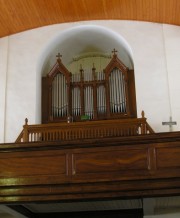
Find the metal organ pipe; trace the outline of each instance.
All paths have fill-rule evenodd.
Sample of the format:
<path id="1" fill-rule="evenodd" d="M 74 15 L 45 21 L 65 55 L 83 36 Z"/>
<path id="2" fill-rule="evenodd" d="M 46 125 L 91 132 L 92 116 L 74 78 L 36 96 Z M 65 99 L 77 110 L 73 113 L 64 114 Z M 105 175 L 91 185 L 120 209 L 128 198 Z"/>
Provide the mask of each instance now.
<path id="1" fill-rule="evenodd" d="M 63 105 L 63 116 L 67 116 L 67 95 L 66 97 L 67 93 L 66 88 L 67 84 L 66 86 L 66 81 L 65 77 L 63 77 L 63 81 L 64 85 L 63 90 L 63 102 L 64 100 Z"/>
<path id="2" fill-rule="evenodd" d="M 106 98 L 105 97 L 105 87 L 102 85 L 100 85 L 97 90 L 97 105 L 98 109 L 97 107 L 98 113 L 98 114 L 102 114 L 105 113 Z"/>
<path id="3" fill-rule="evenodd" d="M 125 85 L 125 81 L 123 73 L 121 73 L 122 80 L 122 84 L 123 96 L 123 111 L 125 114 L 126 110 L 126 98 Z"/>
<path id="4" fill-rule="evenodd" d="M 122 85 L 123 87 L 122 80 L 122 72 L 120 72 L 119 75 L 118 82 L 119 80 L 119 84 L 118 88 L 119 86 L 120 100 L 120 112 L 123 112 L 123 96 Z"/>
<path id="5" fill-rule="evenodd" d="M 115 109 L 115 113 L 118 113 L 118 106 L 117 108 L 118 104 L 118 99 L 117 92 L 118 92 L 116 84 L 117 78 L 117 69 L 115 69 L 115 73 L 113 75 L 114 79 L 114 83 L 113 87 L 114 91 L 114 97 L 115 95 L 114 99 L 115 99 L 114 103 Z"/>
<path id="6" fill-rule="evenodd" d="M 115 113 L 115 102 L 116 100 L 115 99 L 114 86 L 115 88 L 114 83 L 114 75 L 113 70 L 110 75 L 110 96 L 111 108 L 111 112 L 114 113 Z"/>
<path id="7" fill-rule="evenodd" d="M 67 86 L 65 76 L 63 74 L 59 73 L 60 74 L 57 74 L 53 81 L 52 86 L 52 116 L 55 117 L 62 117 L 67 116 L 67 105 L 68 107 L 67 98 Z"/>
<path id="8" fill-rule="evenodd" d="M 103 86 L 100 86 L 100 109 L 102 115 L 103 112 Z"/>
<path id="9" fill-rule="evenodd" d="M 110 98 L 110 109 L 112 113 L 113 111 L 113 107 L 112 103 L 113 99 L 112 94 L 112 84 L 111 86 L 112 82 L 112 76 L 110 73 L 109 80 L 109 84 Z"/>
<path id="10" fill-rule="evenodd" d="M 59 74 L 59 96 L 60 94 L 59 98 L 59 102 L 61 103 L 59 103 L 60 117 L 62 117 L 62 111 L 63 99 L 62 86 L 61 76 Z"/>
<path id="11" fill-rule="evenodd" d="M 106 111 L 106 98 L 105 93 L 106 95 L 105 88 L 106 87 L 102 86 L 102 94 L 103 98 L 102 103 L 102 112 L 105 113 Z"/>
<path id="12" fill-rule="evenodd" d="M 56 92 L 57 88 L 57 82 L 56 77 L 55 77 L 52 83 L 52 116 L 55 117 L 57 113 L 56 99 L 57 91 Z"/>
<path id="13" fill-rule="evenodd" d="M 98 85 L 97 92 L 97 101 L 98 109 L 97 109 L 99 114 L 101 114 L 105 113 L 106 106 L 106 102 L 105 89 L 104 85 L 100 85 L 99 87 Z M 100 71 L 98 74 L 98 81 L 103 81 L 105 79 L 105 75 L 103 71 Z"/>
<path id="14" fill-rule="evenodd" d="M 120 96 L 119 87 L 120 89 L 118 82 L 120 74 L 121 73 L 117 70 L 119 69 L 116 69 L 116 81 L 115 79 L 116 85 L 116 99 L 117 105 L 116 103 L 117 108 L 117 112 L 120 113 L 121 112 L 120 109 L 121 100 Z"/>
<path id="15" fill-rule="evenodd" d="M 58 95 L 59 104 L 58 102 L 59 113 L 59 117 L 62 117 L 62 108 L 61 107 L 62 103 L 62 99 L 61 94 L 62 96 L 61 89 L 61 85 L 60 74 L 58 74 L 58 93 L 59 97 Z"/>
<path id="16" fill-rule="evenodd" d="M 117 68 L 116 68 L 111 72 L 109 80 L 110 94 L 110 107 L 111 113 L 125 113 L 126 111 L 126 99 L 125 86 L 125 82 L 123 73 Z"/>
<path id="17" fill-rule="evenodd" d="M 53 80 L 52 85 L 52 103 L 51 107 L 52 105 L 51 109 L 52 107 L 51 111 L 52 109 L 51 116 L 54 117 L 55 109 L 54 101 L 55 97 L 54 94 L 55 96 L 54 92 L 55 88 L 55 80 Z"/>
<path id="18" fill-rule="evenodd" d="M 81 101 L 80 98 L 81 100 L 80 94 L 80 90 L 81 89 L 77 88 L 76 93 L 76 113 L 78 117 L 81 113 Z"/>
<path id="19" fill-rule="evenodd" d="M 64 116 L 63 115 L 63 92 L 62 94 L 63 88 L 63 83 L 62 85 L 63 81 L 62 75 L 60 75 L 59 78 L 59 86 L 60 98 L 60 102 L 59 106 L 60 110 L 60 117 Z"/>
<path id="20" fill-rule="evenodd" d="M 84 91 L 85 93 L 84 97 L 85 99 L 84 98 L 85 106 L 85 114 L 89 116 L 90 118 L 91 120 L 92 118 L 93 110 L 92 105 L 93 107 L 93 100 L 92 102 L 93 98 L 92 87 L 88 86 L 86 86 Z"/>
<path id="21" fill-rule="evenodd" d="M 77 88 L 76 87 L 72 89 L 72 114 L 73 116 L 77 116 L 76 111 L 76 106 L 77 108 L 76 102 L 76 98 L 77 92 L 76 94 Z M 74 78 L 75 78 L 75 77 L 74 76 Z"/>
<path id="22" fill-rule="evenodd" d="M 89 68 L 84 71 L 82 71 L 84 80 L 83 87 L 84 85 L 84 108 L 85 114 L 89 116 L 92 120 L 94 117 L 94 95 L 93 91 L 97 92 L 96 100 L 97 98 L 97 114 L 101 115 L 106 112 L 106 90 L 104 82 L 105 78 L 105 73 L 102 71 L 95 73 L 94 68 L 93 71 Z M 126 113 L 126 90 L 124 76 L 123 72 L 117 68 L 112 70 L 109 76 L 109 83 L 110 105 L 110 111 L 112 114 L 121 113 Z M 68 101 L 66 77 L 62 73 L 58 73 L 55 77 L 52 84 L 52 117 L 63 117 L 67 116 L 68 106 Z M 81 107 L 81 91 L 82 91 L 80 87 L 81 83 L 81 77 L 80 73 L 75 73 L 77 74 L 73 74 L 71 79 L 72 83 L 72 115 L 75 119 L 81 115 L 82 108 Z"/>
<path id="23" fill-rule="evenodd" d="M 75 105 L 74 98 L 75 88 L 73 88 L 72 91 L 72 115 L 74 116 L 75 115 L 74 110 L 74 103 Z M 72 82 L 74 82 L 74 75 L 73 74 L 72 79 L 73 77 Z"/>
<path id="24" fill-rule="evenodd" d="M 79 87 L 74 87 L 72 90 L 72 113 L 73 113 L 72 115 L 76 117 L 77 116 L 79 116 L 81 112 L 81 108 L 80 95 L 80 91 Z"/>
<path id="25" fill-rule="evenodd" d="M 114 87 L 114 74 L 112 74 L 112 85 L 111 83 L 112 91 L 112 96 L 113 102 L 112 100 L 113 106 L 113 113 L 115 113 L 115 100 Z"/>

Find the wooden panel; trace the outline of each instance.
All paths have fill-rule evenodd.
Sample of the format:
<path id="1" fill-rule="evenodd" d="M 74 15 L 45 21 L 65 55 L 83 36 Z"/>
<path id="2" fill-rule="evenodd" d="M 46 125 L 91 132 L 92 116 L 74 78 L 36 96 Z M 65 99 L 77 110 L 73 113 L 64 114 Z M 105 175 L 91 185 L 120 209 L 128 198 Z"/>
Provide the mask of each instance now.
<path id="1" fill-rule="evenodd" d="M 179 11 L 180 7 L 180 0 L 136 0 L 135 2 L 131 0 L 97 0 L 78 0 L 74 1 L 70 0 L 63 0 L 59 1 L 55 0 L 48 1 L 42 0 L 33 0 L 29 1 L 19 0 L 1 0 L 0 9 L 0 37 L 8 35 L 26 30 L 47 25 L 66 22 L 70 22 L 86 20 L 100 20 L 104 19 L 129 20 L 135 20 L 155 22 L 166 23 L 171 24 L 180 25 L 180 15 Z"/>
<path id="2" fill-rule="evenodd" d="M 179 174 L 180 172 L 180 147 L 178 147 L 170 146 L 172 147 L 158 148 L 156 150 L 157 158 L 156 156 L 157 168 L 160 169 L 171 169 L 175 168 L 175 169 L 179 170 Z"/>
<path id="3" fill-rule="evenodd" d="M 9 185 L 20 185 L 21 183 L 24 185 L 36 183 L 46 184 L 50 182 L 51 184 L 54 177 L 60 179 L 59 183 L 67 181 L 68 168 L 68 163 L 67 156 L 64 152 L 54 151 L 33 151 L 29 152 L 25 152 L 5 153 L 0 153 L 0 186 Z"/>
<path id="4" fill-rule="evenodd" d="M 107 149 L 101 148 L 99 149 L 93 149 L 89 152 L 85 150 L 86 151 L 77 152 L 73 153 L 72 170 L 73 177 L 73 181 L 81 181 L 85 180 L 89 181 L 106 180 L 106 181 L 127 179 L 135 179 L 142 177 L 147 176 L 149 167 L 148 162 L 148 156 L 147 149 L 129 149 L 127 150 L 115 148 Z"/>

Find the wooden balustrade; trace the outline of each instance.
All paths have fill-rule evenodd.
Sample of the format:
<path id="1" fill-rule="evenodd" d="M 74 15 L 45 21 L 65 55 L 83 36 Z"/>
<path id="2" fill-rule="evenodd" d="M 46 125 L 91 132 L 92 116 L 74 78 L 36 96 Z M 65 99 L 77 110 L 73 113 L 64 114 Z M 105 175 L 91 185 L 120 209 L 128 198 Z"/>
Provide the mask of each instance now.
<path id="1" fill-rule="evenodd" d="M 112 137 L 127 136 L 131 136 L 154 133 L 153 129 L 150 126 L 147 122 L 143 111 L 142 118 L 138 118 L 113 120 L 87 121 L 82 122 L 62 123 L 56 123 L 36 125 L 28 125 L 27 118 L 25 121 L 25 125 L 23 126 L 23 130 L 15 142 L 24 142 L 47 141 L 61 141 L 81 139 L 90 139 L 97 138 Z"/>

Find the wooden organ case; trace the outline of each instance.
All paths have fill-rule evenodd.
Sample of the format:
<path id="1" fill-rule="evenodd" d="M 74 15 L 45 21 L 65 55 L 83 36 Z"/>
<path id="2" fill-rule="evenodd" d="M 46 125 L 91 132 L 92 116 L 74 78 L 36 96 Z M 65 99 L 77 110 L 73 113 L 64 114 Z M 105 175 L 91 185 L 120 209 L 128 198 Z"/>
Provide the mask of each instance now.
<path id="1" fill-rule="evenodd" d="M 134 76 L 134 71 L 127 68 L 117 56 L 115 49 L 114 49 L 112 58 L 110 62 L 103 71 L 97 72 L 93 62 L 92 65 L 92 70 L 80 68 L 79 73 L 73 74 L 64 66 L 59 55 L 57 62 L 47 76 L 42 78 L 42 123 L 46 123 L 66 121 L 70 118 L 70 121 L 93 120 L 101 120 L 121 118 L 137 118 L 136 107 L 135 87 Z"/>

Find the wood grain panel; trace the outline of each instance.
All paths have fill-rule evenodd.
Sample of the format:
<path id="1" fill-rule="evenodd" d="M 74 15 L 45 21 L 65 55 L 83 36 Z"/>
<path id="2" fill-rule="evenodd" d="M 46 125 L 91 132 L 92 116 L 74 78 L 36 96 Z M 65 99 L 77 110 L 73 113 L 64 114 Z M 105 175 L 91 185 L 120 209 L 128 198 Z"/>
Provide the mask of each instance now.
<path id="1" fill-rule="evenodd" d="M 19 0 L 1 0 L 0 5 L 0 37 L 12 34 L 26 30 L 35 28 L 47 25 L 68 22 L 92 20 L 105 20 L 109 19 L 122 20 L 131 20 L 146 21 L 171 24 L 180 25 L 180 1 L 178 0 L 132 0 L 86 0 L 63 0 L 59 1 L 55 0 L 47 1 L 49 0 L 33 0 L 29 1 Z"/>
<path id="2" fill-rule="evenodd" d="M 171 146 L 173 147 L 158 148 L 156 150 L 157 157 L 156 158 L 157 168 L 160 169 L 175 169 L 179 170 L 179 174 L 180 172 L 180 147 L 175 147 Z"/>
<path id="3" fill-rule="evenodd" d="M 130 179 L 135 178 L 139 178 L 148 174 L 149 173 L 148 156 L 147 149 L 129 149 L 128 151 L 124 150 L 116 150 L 102 149 L 89 152 L 86 151 L 77 153 L 73 153 L 72 169 L 73 179 L 75 181 L 81 181 L 86 180 L 90 181 L 99 180 L 112 180 L 112 178 L 116 180 L 120 180 L 129 178 Z"/>
<path id="4" fill-rule="evenodd" d="M 26 183 L 30 183 L 35 181 L 39 183 L 48 183 L 48 177 L 56 177 L 60 178 L 62 182 L 67 181 L 68 169 L 67 170 L 68 165 L 67 154 L 57 151 L 48 151 L 50 152 L 44 151 L 45 152 L 39 151 L 32 151 L 30 152 L 15 152 L 14 154 L 10 153 L 0 153 L 0 185 L 18 185 L 22 183 L 25 185 Z"/>
<path id="5" fill-rule="evenodd" d="M 115 151 L 117 152 L 112 151 L 108 151 L 84 153 L 74 154 L 74 167 L 76 167 L 76 173 L 80 173 L 79 174 L 83 173 L 104 172 L 111 172 L 123 170 L 128 170 L 147 169 L 147 159 L 146 150 L 133 150 L 129 151 Z"/>
<path id="6" fill-rule="evenodd" d="M 180 132 L 173 132 L 171 133 L 161 133 L 141 136 L 127 137 L 118 137 L 97 139 L 85 140 L 74 140 L 73 143 L 60 141 L 56 142 L 19 143 L 1 144 L 0 147 L 0 203 L 9 204 L 7 203 L 30 202 L 65 201 L 95 199 L 143 197 L 174 195 L 180 194 L 180 163 L 179 159 L 180 153 Z"/>

